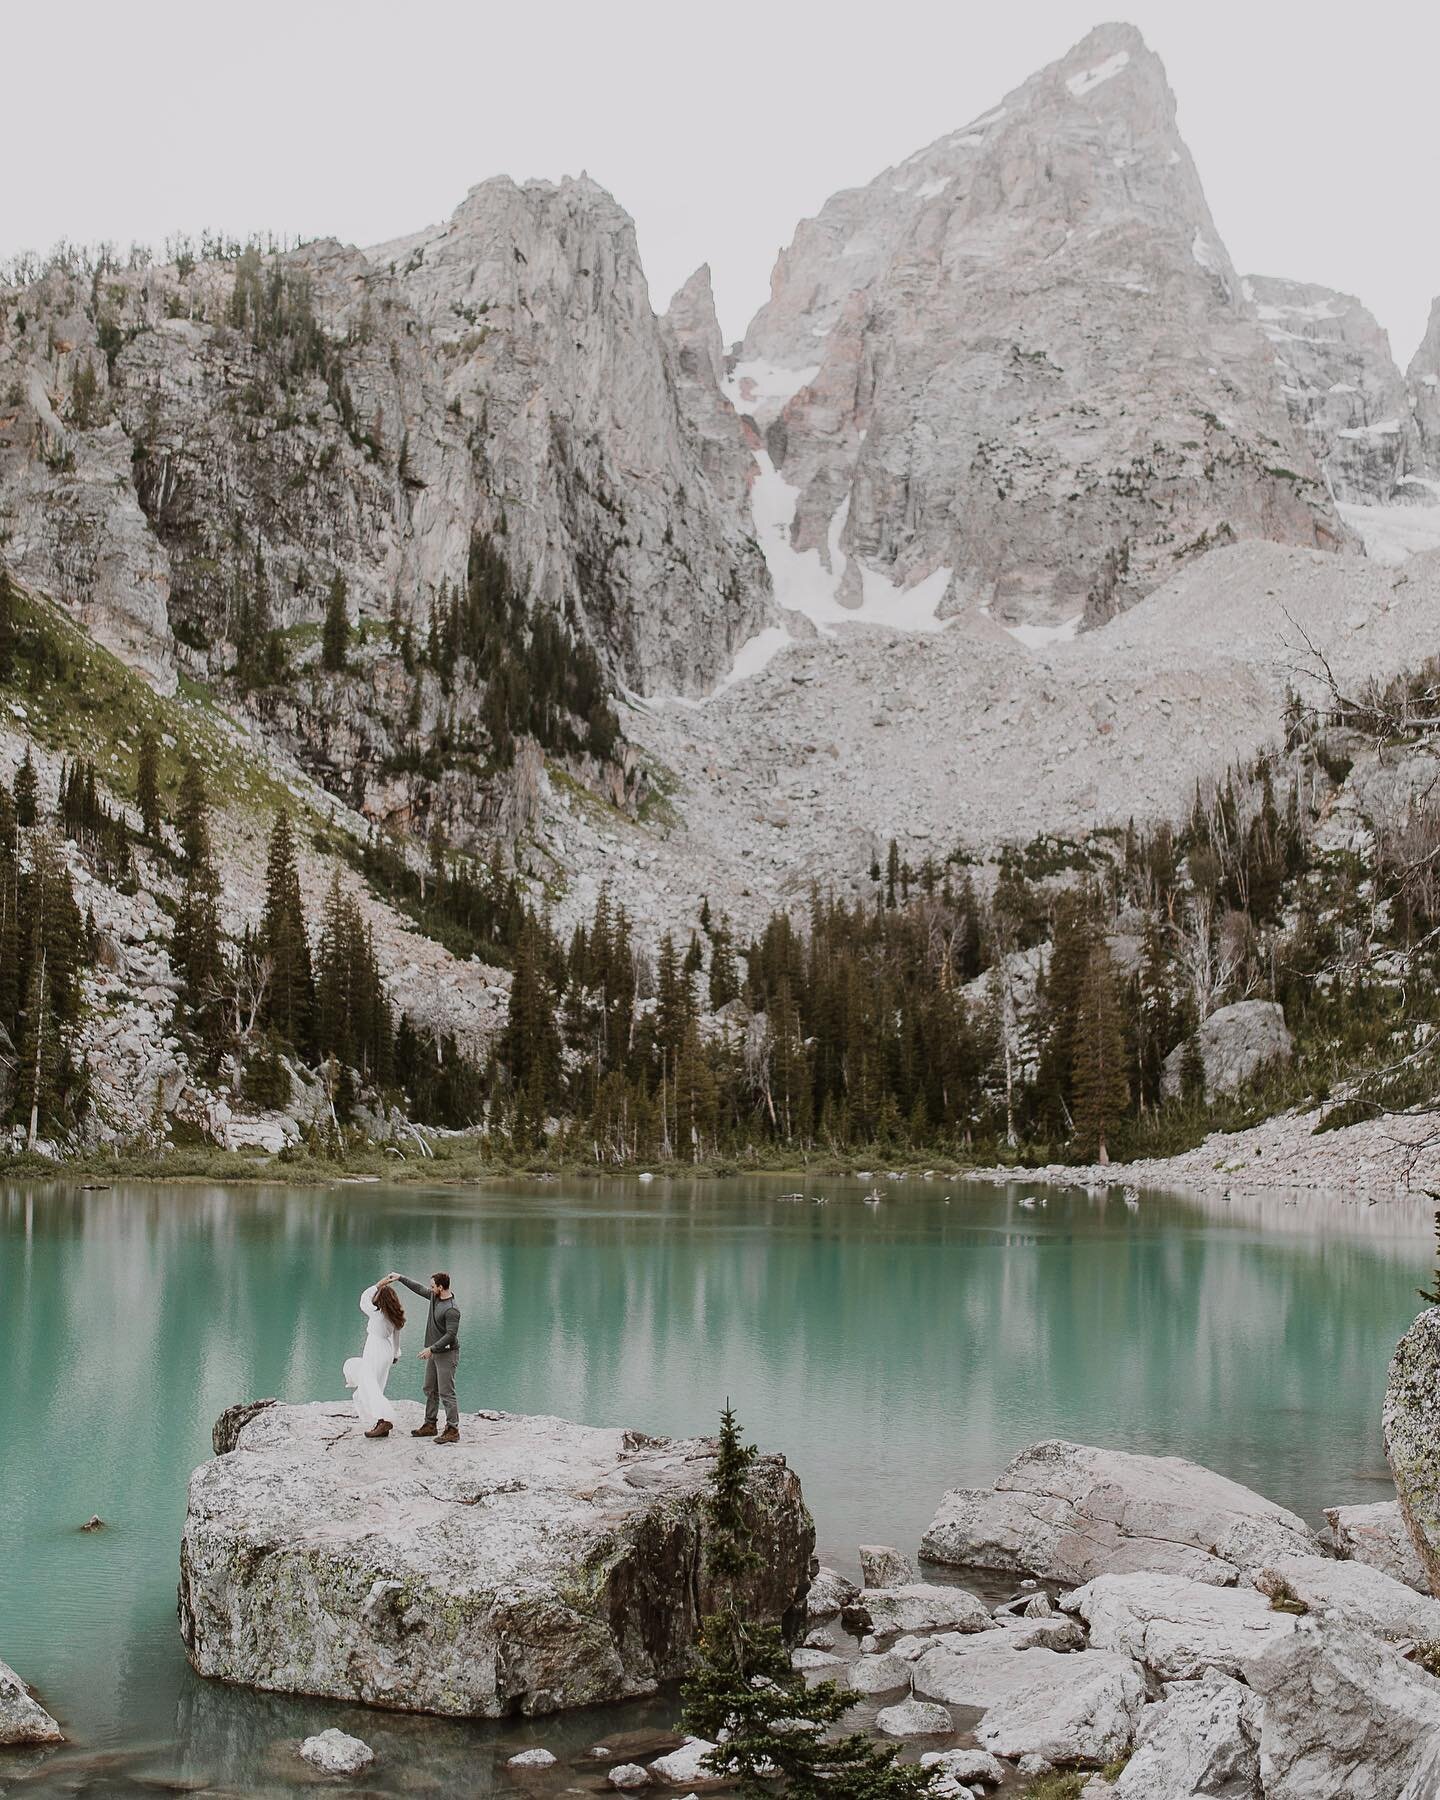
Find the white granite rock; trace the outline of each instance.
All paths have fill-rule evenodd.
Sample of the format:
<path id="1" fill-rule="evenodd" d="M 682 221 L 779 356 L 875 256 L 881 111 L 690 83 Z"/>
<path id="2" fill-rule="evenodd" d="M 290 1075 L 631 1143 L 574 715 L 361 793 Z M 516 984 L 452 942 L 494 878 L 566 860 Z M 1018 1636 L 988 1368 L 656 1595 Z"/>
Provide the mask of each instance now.
<path id="1" fill-rule="evenodd" d="M 1019 1651 L 1007 1645 L 995 1645 L 969 1654 L 938 1647 L 914 1664 L 914 1691 L 919 1696 L 958 1706 L 986 1709 L 1015 1694 L 1047 1690 L 1057 1696 L 1057 1706 L 1065 1703 L 1065 1696 L 1073 1687 L 1085 1691 L 1096 1676 L 1118 1675 L 1132 1659 L 1103 1650 L 1086 1650 L 1063 1653 L 1040 1647 Z"/>
<path id="2" fill-rule="evenodd" d="M 507 1759 L 507 1766 L 514 1768 L 547 1768 L 557 1761 L 555 1754 L 541 1746 L 514 1754 Z"/>
<path id="3" fill-rule="evenodd" d="M 921 1769 L 934 1769 L 960 1782 L 993 1786 L 999 1786 L 1006 1778 L 1007 1772 L 1003 1764 L 990 1752 L 976 1748 L 960 1748 L 948 1750 L 925 1752 L 920 1759 Z"/>
<path id="4" fill-rule="evenodd" d="M 1085 1619 L 1093 1646 L 1134 1657 L 1162 1679 L 1193 1679 L 1211 1667 L 1242 1677 L 1271 1644 L 1292 1634 L 1297 1621 L 1294 1614 L 1272 1610 L 1269 1598 L 1250 1587 L 1222 1588 L 1176 1576 L 1141 1573 L 1101 1576 L 1061 1600 L 1064 1607 Z"/>
<path id="5" fill-rule="evenodd" d="M 702 1574 L 711 1445 L 502 1413 L 465 1414 L 459 1444 L 441 1455 L 407 1430 L 421 1421 L 418 1402 L 398 1402 L 396 1431 L 380 1456 L 363 1438 L 351 1407 L 328 1404 L 242 1408 L 216 1423 L 217 1457 L 192 1475 L 181 1549 L 181 1626 L 190 1661 L 201 1674 L 278 1691 L 321 1694 L 382 1706 L 473 1716 L 545 1712 L 647 1693 L 683 1672 L 710 1597 Z M 798 1623 L 814 1534 L 794 1474 L 774 1456 L 757 1460 L 749 1480 L 762 1567 L 752 1599 L 760 1618 Z"/>
<path id="6" fill-rule="evenodd" d="M 854 1604 L 854 1612 L 868 1614 L 872 1631 L 881 1638 L 895 1633 L 935 1630 L 983 1631 L 991 1625 L 991 1615 L 985 1603 L 972 1593 L 960 1587 L 916 1582 L 893 1588 L 866 1588 Z"/>
<path id="7" fill-rule="evenodd" d="M 718 1747 L 713 1743 L 700 1737 L 689 1736 L 678 1748 L 652 1761 L 648 1766 L 652 1775 L 671 1785 L 690 1788 L 719 1784 L 726 1778 L 707 1767 L 703 1759 Z"/>
<path id="8" fill-rule="evenodd" d="M 954 1722 L 947 1708 L 935 1702 L 913 1699 L 882 1709 L 876 1715 L 875 1726 L 884 1735 L 905 1739 L 952 1734 L 954 1730 Z"/>
<path id="9" fill-rule="evenodd" d="M 910 1665 L 905 1660 L 890 1653 L 863 1655 L 849 1666 L 848 1684 L 856 1693 L 867 1694 L 882 1693 L 909 1686 L 911 1681 Z"/>
<path id="10" fill-rule="evenodd" d="M 1242 1486 L 1184 1459 L 1135 1455 L 1058 1441 L 1041 1442 L 1018 1454 L 989 1490 L 957 1489 L 946 1494 L 922 1542 L 922 1555 L 937 1562 L 1012 1570 L 1079 1584 L 1105 1572 L 1153 1570 L 1222 1585 L 1235 1582 L 1243 1570 L 1273 1556 L 1314 1553 L 1317 1540 L 1301 1519 Z"/>
<path id="11" fill-rule="evenodd" d="M 865 1590 L 898 1588 L 919 1582 L 918 1572 L 912 1560 L 891 1546 L 861 1545 L 857 1551 L 862 1573 L 862 1585 Z"/>
<path id="12" fill-rule="evenodd" d="M 1428 1761 L 1433 1772 L 1440 1735 L 1440 1682 L 1400 1656 L 1396 1649 L 1348 1625 L 1311 1616 L 1297 1620 L 1296 1630 L 1250 1666 L 1248 1680 L 1263 1702 L 1260 1741 L 1260 1771 L 1266 1800 L 1395 1800 Z M 1428 1799 L 1434 1788 L 1412 1789 L 1412 1800 Z"/>
<path id="13" fill-rule="evenodd" d="M 63 1735 L 57 1723 L 32 1695 L 26 1685 L 9 1665 L 0 1660 L 0 1745 L 20 1745 L 64 1742 Z"/>
<path id="14" fill-rule="evenodd" d="M 354 1775 L 374 1761 L 374 1752 L 361 1740 L 332 1727 L 304 1740 L 300 1747 L 300 1756 L 326 1775 Z"/>
<path id="15" fill-rule="evenodd" d="M 860 1591 L 855 1583 L 832 1569 L 822 1565 L 811 1582 L 807 1599 L 807 1615 L 814 1620 L 831 1618 L 856 1599 Z"/>
<path id="16" fill-rule="evenodd" d="M 1027 1685 L 1013 1687 L 990 1706 L 974 1732 L 980 1743 L 998 1755 L 1014 1758 L 1034 1753 L 1056 1764 L 1105 1763 L 1127 1749 L 1147 1693 L 1144 1672 L 1132 1659 L 1098 1650 L 1086 1650 L 1058 1659 L 1067 1666 L 1058 1682 L 1043 1677 Z M 1015 1659 L 1019 1664 L 1053 1653 L 1029 1650 Z"/>
<path id="17" fill-rule="evenodd" d="M 1430 1592 L 1424 1568 L 1406 1529 L 1398 1502 L 1386 1501 L 1324 1509 L 1331 1527 L 1338 1556 L 1368 1565 L 1426 1595 Z"/>
<path id="18" fill-rule="evenodd" d="M 1250 1576 L 1257 1589 L 1270 1597 L 1288 1591 L 1312 1612 L 1333 1613 L 1343 1621 L 1385 1639 L 1440 1641 L 1440 1599 L 1416 1593 L 1414 1589 L 1365 1563 L 1316 1557 L 1274 1558 Z"/>
<path id="19" fill-rule="evenodd" d="M 1143 1709 L 1137 1722 L 1133 1755 L 1114 1785 L 1118 1800 L 1179 1800 L 1193 1796 L 1216 1796 L 1223 1800 L 1260 1800 L 1259 1753 L 1261 1702 L 1248 1687 L 1212 1667 L 1197 1681 L 1171 1683 L 1162 1702 Z"/>
<path id="20" fill-rule="evenodd" d="M 1273 1002 L 1245 999 L 1217 1009 L 1204 1020 L 1197 1032 L 1205 1070 L 1205 1091 L 1208 1096 L 1230 1094 L 1270 1064 L 1289 1064 L 1293 1051 L 1293 1041 L 1280 1006 Z M 1163 1084 L 1166 1095 L 1179 1094 L 1185 1044 L 1177 1045 L 1164 1062 Z"/>
<path id="21" fill-rule="evenodd" d="M 611 1787 L 621 1791 L 629 1791 L 645 1787 L 651 1784 L 651 1776 L 643 1766 L 632 1763 L 618 1765 L 607 1772 L 607 1781 Z"/>
<path id="22" fill-rule="evenodd" d="M 1386 1454 L 1395 1482 L 1399 1507 L 1413 1545 L 1425 1571 L 1430 1592 L 1440 1592 L 1440 1461 L 1435 1448 L 1440 1439 L 1440 1308 L 1430 1307 L 1420 1314 L 1398 1343 L 1389 1368 L 1382 1420 Z"/>

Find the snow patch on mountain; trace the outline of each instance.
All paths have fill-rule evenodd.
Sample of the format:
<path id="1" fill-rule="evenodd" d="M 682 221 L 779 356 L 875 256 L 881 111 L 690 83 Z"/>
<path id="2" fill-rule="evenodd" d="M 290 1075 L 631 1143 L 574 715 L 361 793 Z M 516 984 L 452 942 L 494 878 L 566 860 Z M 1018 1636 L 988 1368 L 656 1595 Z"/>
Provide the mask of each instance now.
<path id="1" fill-rule="evenodd" d="M 1077 98 L 1082 97 L 1113 77 L 1129 64 L 1130 59 L 1128 51 L 1120 50 L 1095 67 L 1078 73 L 1068 78 L 1065 84 L 1071 94 Z"/>

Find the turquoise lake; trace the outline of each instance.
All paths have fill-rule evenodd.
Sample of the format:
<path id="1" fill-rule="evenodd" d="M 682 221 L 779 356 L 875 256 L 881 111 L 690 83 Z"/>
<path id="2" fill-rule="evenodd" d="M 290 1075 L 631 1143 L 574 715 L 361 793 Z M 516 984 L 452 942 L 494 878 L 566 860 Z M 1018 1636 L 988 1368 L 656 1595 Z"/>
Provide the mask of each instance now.
<path id="1" fill-rule="evenodd" d="M 238 1398 L 343 1398 L 340 1364 L 362 1344 L 359 1291 L 391 1266 L 417 1277 L 448 1267 L 464 1314 L 461 1408 L 496 1407 L 681 1434 L 707 1432 L 728 1395 L 751 1439 L 785 1452 L 802 1477 L 823 1559 L 853 1571 L 860 1541 L 913 1548 L 947 1486 L 988 1482 L 1024 1444 L 1049 1435 L 1198 1459 L 1319 1521 L 1322 1506 L 1389 1495 L 1378 1421 L 1388 1358 L 1432 1263 L 1429 1203 L 1359 1204 L 1317 1195 L 1228 1203 L 1147 1194 L 1133 1211 L 1119 1197 L 919 1179 L 882 1183 L 883 1205 L 862 1204 L 869 1182 L 815 1178 L 796 1202 L 794 1179 L 519 1184 L 455 1191 L 340 1184 L 332 1189 L 0 1186 L 0 1654 L 39 1690 L 74 1742 L 49 1760 L 0 1751 L 0 1793 L 142 1793 L 176 1782 L 209 1794 L 314 1792 L 287 1741 L 335 1722 L 382 1752 L 364 1791 L 476 1794 L 515 1747 L 543 1741 L 558 1751 L 674 1720 L 674 1698 L 569 1719 L 459 1725 L 223 1690 L 188 1673 L 173 1614 L 186 1476 L 209 1452 L 213 1418 Z M 421 1365 L 407 1355 L 391 1390 L 417 1398 Z M 87 1536 L 77 1527 L 98 1512 L 108 1528 Z"/>

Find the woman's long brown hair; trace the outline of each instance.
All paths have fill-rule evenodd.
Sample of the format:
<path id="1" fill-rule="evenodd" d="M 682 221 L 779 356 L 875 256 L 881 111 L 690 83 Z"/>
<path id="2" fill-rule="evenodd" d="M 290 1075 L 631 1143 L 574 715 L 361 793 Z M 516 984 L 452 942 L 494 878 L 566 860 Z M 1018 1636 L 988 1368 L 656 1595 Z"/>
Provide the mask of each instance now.
<path id="1" fill-rule="evenodd" d="M 380 1311 L 397 1331 L 403 1328 L 405 1321 L 405 1311 L 392 1285 L 380 1284 L 376 1288 L 375 1303 Z"/>

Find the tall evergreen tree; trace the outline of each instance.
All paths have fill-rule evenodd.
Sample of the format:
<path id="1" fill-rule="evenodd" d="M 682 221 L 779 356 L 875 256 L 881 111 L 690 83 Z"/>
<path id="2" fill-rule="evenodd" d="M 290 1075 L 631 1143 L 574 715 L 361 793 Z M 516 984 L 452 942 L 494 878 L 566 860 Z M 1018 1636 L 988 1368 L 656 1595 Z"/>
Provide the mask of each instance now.
<path id="1" fill-rule="evenodd" d="M 35 827 L 38 817 L 38 778 L 33 759 L 31 747 L 27 741 L 23 760 L 16 774 L 14 784 L 14 800 L 18 824 L 23 828 Z"/>
<path id="2" fill-rule="evenodd" d="M 322 666 L 327 672 L 338 673 L 346 667 L 350 637 L 347 584 L 342 573 L 337 568 L 330 583 L 322 631 Z"/>
<path id="3" fill-rule="evenodd" d="M 1126 1049 L 1121 1004 L 1109 949 L 1101 938 L 1091 948 L 1076 1012 L 1072 1052 L 1075 1130 L 1080 1144 L 1102 1164 L 1109 1161 L 1108 1143 L 1125 1115 L 1129 1097 L 1126 1079 Z"/>
<path id="4" fill-rule="evenodd" d="M 309 1047 L 313 989 L 312 967 L 298 873 L 294 835 L 289 812 L 283 808 L 277 812 L 268 846 L 265 901 L 260 928 L 261 951 L 270 959 L 271 973 L 267 1005 L 267 1021 L 283 1040 L 301 1052 Z"/>
<path id="5" fill-rule="evenodd" d="M 148 844 L 157 845 L 161 842 L 162 809 L 159 780 L 157 740 L 153 731 L 146 729 L 141 736 L 138 753 L 136 787 L 137 806 L 141 816 L 143 833 Z"/>

